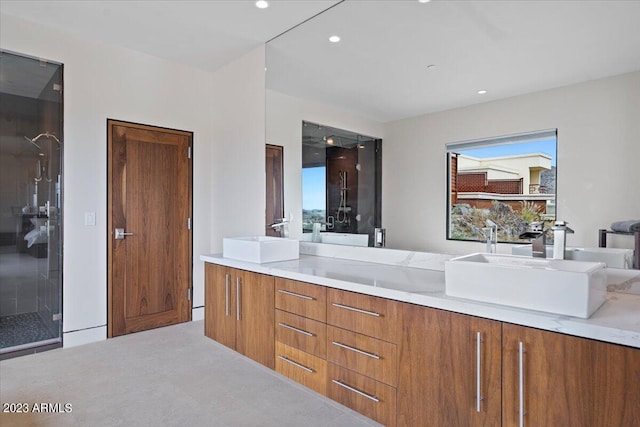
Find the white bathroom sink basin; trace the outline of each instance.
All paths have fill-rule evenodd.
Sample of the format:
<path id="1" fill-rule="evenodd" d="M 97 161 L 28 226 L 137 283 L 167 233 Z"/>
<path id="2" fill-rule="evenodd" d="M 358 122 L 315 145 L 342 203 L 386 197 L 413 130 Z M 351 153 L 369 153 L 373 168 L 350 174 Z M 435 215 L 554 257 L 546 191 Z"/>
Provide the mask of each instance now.
<path id="1" fill-rule="evenodd" d="M 293 239 L 264 236 L 252 236 L 248 237 L 232 237 L 223 239 L 223 257 L 244 261 L 259 263 L 264 263 L 290 260 L 299 258 L 299 241 Z"/>
<path id="2" fill-rule="evenodd" d="M 609 248 L 593 248 L 567 247 L 565 251 L 565 259 L 569 260 L 595 262 L 601 262 L 605 263 L 607 267 L 614 268 L 632 268 L 633 258 L 633 250 L 629 249 Z M 531 244 L 525 245 L 512 246 L 512 254 L 516 255 L 531 256 Z M 546 254 L 547 258 L 553 258 L 553 246 L 547 244 L 546 249 Z"/>
<path id="3" fill-rule="evenodd" d="M 451 296 L 572 316 L 587 318 L 600 307 L 606 298 L 606 272 L 604 263 L 545 259 L 519 256 L 482 253 L 477 253 L 455 258 L 445 262 L 445 284 L 446 294 Z"/>

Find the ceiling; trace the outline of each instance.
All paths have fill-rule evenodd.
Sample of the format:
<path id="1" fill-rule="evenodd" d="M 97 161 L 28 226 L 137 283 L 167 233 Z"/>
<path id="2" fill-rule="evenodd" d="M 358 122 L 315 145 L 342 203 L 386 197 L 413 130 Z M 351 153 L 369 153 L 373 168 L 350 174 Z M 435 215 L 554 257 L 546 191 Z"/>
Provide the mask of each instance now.
<path id="1" fill-rule="evenodd" d="M 271 0 L 268 9 L 257 9 L 253 0 L 167 1 L 27 1 L 1 0 L 0 12 L 60 29 L 107 44 L 124 47 L 210 71 L 215 70 L 324 10 L 330 9 L 269 43 L 267 49 L 267 88 L 295 96 L 314 100 L 384 122 L 640 70 L 640 0 L 476 1 L 434 0 L 426 4 L 413 0 L 348 0 L 344 1 L 296 0 Z M 326 41 L 331 34 L 339 34 L 343 40 L 334 44 Z M 484 95 L 476 94 L 481 88 L 489 91 Z"/>
<path id="2" fill-rule="evenodd" d="M 434 0 L 430 2 L 348 0 L 269 43 L 267 49 L 267 87 L 299 98 L 310 99 L 384 122 L 480 103 L 640 70 L 640 1 L 635 0 L 477 1 Z M 333 34 L 341 36 L 340 43 L 330 43 L 327 38 Z M 478 95 L 483 88 L 488 93 Z"/>
<path id="3" fill-rule="evenodd" d="M 339 2 L 335 0 L 270 0 L 268 9 L 257 9 L 254 0 L 123 1 L 119 0 L 66 1 L 48 0 L 1 0 L 0 12 L 52 27 L 107 44 L 127 48 L 210 71 L 214 71 L 294 26 Z"/>

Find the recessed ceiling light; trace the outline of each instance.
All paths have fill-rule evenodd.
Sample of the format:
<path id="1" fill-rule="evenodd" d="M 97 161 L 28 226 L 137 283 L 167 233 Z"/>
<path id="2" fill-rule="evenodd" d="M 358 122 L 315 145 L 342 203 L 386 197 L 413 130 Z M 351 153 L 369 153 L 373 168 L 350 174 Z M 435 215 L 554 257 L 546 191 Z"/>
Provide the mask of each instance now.
<path id="1" fill-rule="evenodd" d="M 481 94 L 486 94 L 487 92 L 487 90 L 478 90 L 478 92 L 476 93 Z"/>
<path id="2" fill-rule="evenodd" d="M 419 3 L 427 3 L 431 1 L 432 0 L 418 0 Z"/>
<path id="3" fill-rule="evenodd" d="M 263 0 L 258 0 L 260 1 L 256 1 L 255 5 L 257 8 L 264 9 L 268 7 L 269 5 L 267 1 Z"/>
<path id="4" fill-rule="evenodd" d="M 326 139 L 326 143 L 330 145 L 333 145 L 334 143 L 334 139 L 331 137 L 330 137 Z"/>
<path id="5" fill-rule="evenodd" d="M 340 37 L 336 35 L 333 35 L 329 37 L 329 41 L 333 43 L 336 43 L 340 41 Z"/>

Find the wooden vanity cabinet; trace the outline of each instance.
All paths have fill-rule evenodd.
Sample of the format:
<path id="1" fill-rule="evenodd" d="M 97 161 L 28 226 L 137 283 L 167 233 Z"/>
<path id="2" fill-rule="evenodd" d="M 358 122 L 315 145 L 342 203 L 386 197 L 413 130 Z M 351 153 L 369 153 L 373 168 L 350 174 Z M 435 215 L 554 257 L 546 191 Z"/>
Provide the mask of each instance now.
<path id="1" fill-rule="evenodd" d="M 335 289 L 327 289 L 327 357 L 328 361 L 327 396 L 387 426 L 395 426 L 397 417 L 397 381 L 398 369 L 397 348 L 399 324 L 398 316 L 402 302 Z"/>
<path id="2" fill-rule="evenodd" d="M 274 303 L 274 277 L 209 263 L 205 263 L 205 335 L 270 368 L 275 368 Z"/>
<path id="3" fill-rule="evenodd" d="M 556 426 L 597 427 L 640 426 L 640 350 L 627 347 L 504 323 L 503 331 L 503 426 Z"/>
<path id="4" fill-rule="evenodd" d="M 287 279 L 275 278 L 275 338 L 276 342 L 275 353 L 276 371 L 326 396 L 327 363 L 326 358 L 326 287 Z"/>
<path id="5" fill-rule="evenodd" d="M 399 355 L 398 412 L 398 426 L 499 426 L 501 422 L 501 323 L 493 321 L 410 304 L 403 304 L 401 319 L 402 328 Z"/>

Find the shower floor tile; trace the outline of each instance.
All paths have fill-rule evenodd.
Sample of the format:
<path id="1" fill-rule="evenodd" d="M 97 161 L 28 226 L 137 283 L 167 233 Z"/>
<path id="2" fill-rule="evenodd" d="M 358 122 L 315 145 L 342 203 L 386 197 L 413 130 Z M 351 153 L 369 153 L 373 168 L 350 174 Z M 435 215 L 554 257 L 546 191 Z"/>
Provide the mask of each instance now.
<path id="1" fill-rule="evenodd" d="M 56 337 L 45 325 L 37 313 L 26 313 L 22 314 L 0 317 L 0 348 L 4 348 L 51 339 Z"/>

